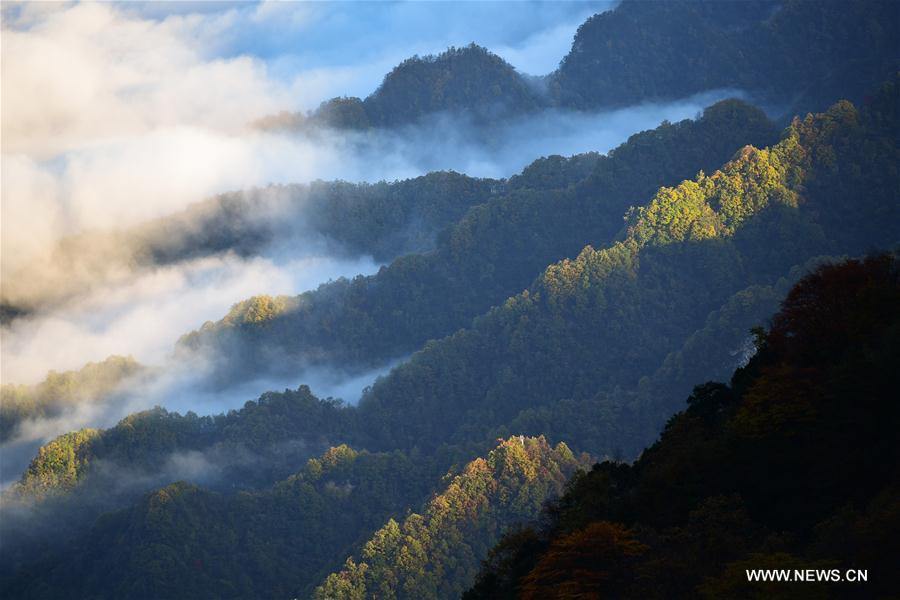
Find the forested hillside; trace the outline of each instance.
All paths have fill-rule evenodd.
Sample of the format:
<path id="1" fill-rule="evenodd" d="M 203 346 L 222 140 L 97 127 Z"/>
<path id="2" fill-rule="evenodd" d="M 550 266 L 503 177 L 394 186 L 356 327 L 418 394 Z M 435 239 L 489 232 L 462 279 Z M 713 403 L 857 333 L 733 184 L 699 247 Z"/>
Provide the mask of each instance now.
<path id="1" fill-rule="evenodd" d="M 888 246 L 896 241 L 897 89 L 890 85 L 872 106 L 859 112 L 848 103 L 836 104 L 829 112 L 795 122 L 776 146 L 761 151 L 748 146 L 719 171 L 658 192 L 649 205 L 630 213 L 625 239 L 599 251 L 588 247 L 576 258 L 550 266 L 531 288 L 476 320 L 472 327 L 430 345 L 376 384 L 359 404 L 377 444 L 426 447 L 490 434 L 491 427 L 502 427 L 520 412 L 559 398 L 576 400 L 634 385 L 657 366 L 735 293 L 748 285 L 773 283 L 793 265 L 819 254 L 856 253 L 873 246 Z M 631 439 L 627 428 L 606 439 L 637 453 L 644 441 Z M 622 416 L 612 422 L 635 425 L 635 416 Z M 578 438 L 566 441 L 580 450 Z"/>
<path id="2" fill-rule="evenodd" d="M 880 107 L 857 112 L 850 104 L 838 104 L 826 113 L 794 123 L 779 144 L 766 151 L 748 147 L 718 172 L 659 191 L 649 205 L 631 214 L 626 239 L 604 250 L 585 249 L 577 259 L 550 267 L 531 288 L 476 321 L 473 327 L 431 345 L 375 385 L 359 404 L 384 444 L 434 445 L 439 440 L 465 439 L 515 418 L 516 413 L 554 398 L 576 398 L 635 384 L 641 376 L 650 372 L 732 294 L 749 284 L 773 282 L 792 265 L 818 253 L 860 252 L 873 245 L 887 245 L 895 241 L 896 205 L 896 89 L 886 89 Z M 421 416 L 412 424 L 401 416 L 412 412 Z"/>
<path id="3" fill-rule="evenodd" d="M 756 341 L 758 351 L 747 366 L 735 373 L 730 386 L 711 382 L 697 387 L 688 401 L 688 408 L 670 420 L 659 440 L 632 465 L 610 462 L 596 465 L 590 473 L 575 477 L 561 500 L 546 511 L 544 523 L 509 534 L 494 550 L 467 599 L 600 597 L 685 598 L 794 597 L 798 586 L 811 597 L 888 597 L 896 591 L 897 532 L 900 520 L 895 432 L 900 420 L 896 402 L 900 348 L 900 262 L 891 254 L 821 268 L 793 288 L 768 331 L 760 331 Z M 795 569 L 867 569 L 867 583 L 748 583 L 745 569 Z"/>
<path id="4" fill-rule="evenodd" d="M 899 19 L 894 2 L 860 0 L 712 2 L 675 1 L 671 2 L 647 2 L 624 0 L 617 9 L 592 17 L 579 28 L 571 51 L 549 79 L 560 104 L 582 108 L 622 104 L 652 98 L 672 98 L 719 86 L 748 90 L 772 101 L 793 100 L 792 110 L 822 110 L 838 96 L 861 100 L 873 81 L 888 77 L 897 69 L 896 39 Z"/>
<path id="5" fill-rule="evenodd" d="M 526 438 L 520 436 L 504 441 L 484 458 L 478 458 L 467 465 L 461 474 L 455 477 L 443 492 L 429 501 L 424 514 L 411 513 L 400 525 L 393 518 L 364 544 L 359 562 L 349 557 L 342 571 L 329 575 L 315 593 L 315 598 L 333 600 L 366 597 L 413 598 L 418 599 L 457 597 L 473 579 L 478 562 L 498 534 L 538 513 L 543 503 L 554 499 L 560 493 L 567 474 L 583 464 L 587 457 L 576 459 L 563 442 L 551 449 L 544 437 Z"/>
<path id="6" fill-rule="evenodd" d="M 269 487 L 300 469 L 308 460 L 347 440 L 356 439 L 356 416 L 337 401 L 315 399 L 305 385 L 295 391 L 263 394 L 257 401 L 248 401 L 242 409 L 215 416 L 182 415 L 157 408 L 128 416 L 114 427 L 106 430 L 85 429 L 60 436 L 42 447 L 18 483 L 2 493 L 4 519 L 0 520 L 0 544 L 4 554 L 0 577 L 7 578 L 19 567 L 49 553 L 69 538 L 86 530 L 101 513 L 129 505 L 148 491 L 178 480 L 190 480 L 220 493 L 233 493 L 238 490 Z M 438 460 L 444 470 L 457 459 L 446 454 Z M 404 468 L 426 469 L 424 460 Z"/>
<path id="7" fill-rule="evenodd" d="M 473 327 L 431 344 L 374 386 L 356 409 L 340 410 L 332 403 L 322 405 L 307 395 L 299 410 L 334 416 L 334 423 L 300 419 L 302 429 L 283 429 L 296 437 L 335 442 L 354 439 L 364 446 L 434 449 L 443 443 L 484 440 L 522 412 L 558 400 L 586 400 L 598 393 L 636 385 L 642 376 L 654 374 L 670 353 L 678 351 L 714 312 L 749 285 L 772 285 L 793 266 L 819 254 L 860 252 L 874 245 L 890 245 L 896 239 L 897 205 L 892 199 L 896 184 L 896 86 L 888 85 L 876 101 L 860 113 L 845 102 L 827 112 L 795 123 L 772 150 L 746 149 L 719 171 L 672 188 L 662 188 L 647 207 L 631 212 L 624 240 L 599 251 L 588 247 L 576 258 L 549 267 L 530 288 L 476 320 Z M 93 454 L 132 460 L 132 455 L 152 464 L 157 457 L 149 446 L 138 452 L 125 437 L 114 443 L 116 430 L 128 431 L 133 421 L 164 432 L 189 418 L 149 412 L 130 421 L 128 427 L 110 430 L 110 442 L 99 445 Z M 604 420 L 603 427 L 630 424 L 606 443 L 636 453 L 642 443 L 630 437 L 633 419 Z M 292 395 L 266 394 L 264 405 L 296 407 Z M 166 451 L 180 447 L 181 436 L 165 433 Z M 235 413 L 218 418 L 244 423 L 248 419 Z M 191 444 L 206 444 L 203 437 L 190 436 Z M 651 411 L 651 421 L 665 416 L 664 411 Z"/>
<path id="8" fill-rule="evenodd" d="M 437 56 L 415 57 L 402 62 L 386 75 L 380 87 L 362 103 L 370 123 L 380 126 L 391 126 L 411 121 L 426 114 L 444 111 L 464 111 L 475 118 L 489 120 L 510 112 L 515 113 L 527 112 L 538 108 L 542 103 L 535 86 L 521 76 L 505 60 L 474 44 L 461 48 L 452 48 Z"/>

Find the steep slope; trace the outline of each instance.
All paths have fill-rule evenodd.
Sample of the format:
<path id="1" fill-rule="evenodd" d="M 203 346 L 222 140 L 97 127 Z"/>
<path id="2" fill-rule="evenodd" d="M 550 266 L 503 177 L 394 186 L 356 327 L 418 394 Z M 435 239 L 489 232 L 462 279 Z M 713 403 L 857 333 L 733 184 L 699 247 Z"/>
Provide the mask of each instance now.
<path id="1" fill-rule="evenodd" d="M 233 451 L 246 446 L 257 459 L 236 462 L 227 452 L 224 482 L 239 486 L 265 485 L 290 472 L 319 448 L 344 442 L 373 451 L 408 451 L 410 457 L 430 457 L 439 470 L 482 453 L 497 435 L 507 436 L 541 410 L 553 422 L 578 420 L 583 427 L 556 427 L 572 448 L 599 454 L 635 455 L 673 408 L 671 402 L 639 394 L 639 379 L 657 372 L 673 352 L 691 348 L 691 338 L 717 322 L 713 311 L 733 310 L 733 303 L 749 297 L 748 322 L 773 294 L 766 292 L 792 266 L 826 251 L 848 252 L 897 240 L 897 88 L 891 84 L 862 111 L 841 102 L 826 113 L 795 121 L 777 145 L 763 151 L 747 146 L 719 171 L 657 192 L 649 205 L 630 212 L 623 240 L 601 251 L 586 248 L 577 259 L 552 265 L 529 289 L 475 321 L 473 327 L 432 343 L 373 387 L 356 409 L 313 398 L 307 389 L 282 394 L 270 393 L 240 411 L 214 418 L 154 411 L 127 419 L 116 428 L 91 435 L 68 450 L 71 440 L 60 439 L 60 449 L 37 458 L 29 474 L 14 491 L 28 501 L 46 495 L 48 512 L 96 497 L 112 502 L 117 472 L 110 464 L 151 476 L 137 481 L 146 486 L 184 478 L 171 469 L 172 457 L 191 452 Z M 98 513 L 98 504 L 88 505 L 82 524 Z M 75 527 L 77 511 L 65 511 Z"/>
<path id="2" fill-rule="evenodd" d="M 622 215 L 629 206 L 647 200 L 660 185 L 669 185 L 722 164 L 744 143 L 769 143 L 775 136 L 771 125 L 761 112 L 733 99 L 707 108 L 699 120 L 670 124 L 632 136 L 626 143 L 594 161 L 584 157 L 539 160 L 507 183 L 507 191 L 470 210 L 461 220 L 440 236 L 434 253 L 402 257 L 374 276 L 333 283 L 284 303 L 286 309 L 260 322 L 245 318 L 248 305 L 239 305 L 220 323 L 210 323 L 182 340 L 183 345 L 220 361 L 223 378 L 280 369 L 291 371 L 311 362 L 339 364 L 342 368 L 376 366 L 419 349 L 426 340 L 442 337 L 470 323 L 472 318 L 528 286 L 547 264 L 575 255 L 587 244 L 606 245 L 622 227 Z"/>
<path id="3" fill-rule="evenodd" d="M 735 369 L 744 366 L 755 351 L 752 330 L 768 322 L 792 285 L 819 265 L 840 262 L 838 258 L 819 257 L 795 267 L 773 285 L 752 285 L 734 294 L 719 308 L 708 315 L 702 327 L 686 338 L 679 349 L 668 354 L 652 374 L 640 378 L 636 385 L 601 391 L 592 396 L 577 399 L 563 398 L 525 409 L 497 431 L 513 431 L 528 435 L 544 434 L 552 439 L 575 440 L 585 448 L 601 450 L 608 456 L 620 461 L 636 452 L 646 441 L 654 439 L 670 416 L 680 410 L 697 381 L 727 379 Z"/>
<path id="4" fill-rule="evenodd" d="M 822 253 L 850 253 L 896 241 L 896 86 L 886 86 L 882 98 L 861 113 L 843 102 L 827 113 L 796 122 L 771 150 L 744 149 L 720 171 L 671 188 L 662 188 L 649 205 L 631 213 L 625 240 L 600 251 L 587 247 L 577 259 L 550 266 L 531 288 L 476 320 L 473 326 L 427 346 L 372 387 L 357 408 L 348 410 L 333 402 L 320 403 L 307 389 L 283 394 L 268 393 L 244 411 L 213 419 L 155 413 L 140 415 L 109 431 L 92 449 L 91 456 L 137 464 L 151 466 L 176 448 L 198 449 L 215 443 L 233 427 L 260 451 L 273 441 L 301 439 L 320 444 L 348 442 L 372 449 L 416 448 L 431 452 L 445 444 L 480 447 L 525 413 L 565 400 L 584 403 L 594 399 L 592 410 L 603 415 L 603 447 L 583 446 L 599 432 L 584 431 L 583 439 L 569 439 L 570 446 L 600 454 L 618 451 L 633 455 L 671 411 L 671 404 L 621 406 L 616 388 L 632 389 L 662 366 L 668 355 L 681 349 L 709 318 L 749 286 L 771 286 L 792 267 Z M 151 442 L 143 445 L 129 432 L 139 423 Z M 271 411 L 284 416 L 281 422 L 268 421 Z M 252 433 L 273 431 L 274 439 Z M 37 463 L 34 469 L 54 469 Z"/>
<path id="5" fill-rule="evenodd" d="M 746 44 L 758 40 L 760 24 L 781 5 L 779 1 L 721 2 L 680 1 L 653 3 L 624 0 L 615 10 L 592 16 L 579 27 L 569 53 L 561 62 L 558 70 L 549 77 L 560 104 L 582 108 L 619 105 L 643 101 L 649 98 L 683 97 L 702 89 L 733 87 L 756 91 L 763 83 L 766 64 L 752 60 Z"/>
<path id="6" fill-rule="evenodd" d="M 190 412 L 183 416 L 159 408 L 131 415 L 112 428 L 104 430 L 87 429 L 63 435 L 42 447 L 19 481 L 0 495 L 0 557 L 0 573 L 5 578 L 70 539 L 84 533 L 102 513 L 131 505 L 149 491 L 178 480 L 188 480 L 218 493 L 233 494 L 239 490 L 264 489 L 304 467 L 308 460 L 345 441 L 357 438 L 355 412 L 342 409 L 340 402 L 316 399 L 305 385 L 298 390 L 266 395 L 226 414 L 200 417 Z M 442 473 L 459 458 L 446 453 L 434 459 Z M 413 473 L 429 464 L 425 458 L 403 468 Z M 394 486 L 399 485 L 395 477 L 385 478 Z M 383 516 L 371 524 L 372 528 L 383 522 Z"/>
<path id="7" fill-rule="evenodd" d="M 475 43 L 462 47 L 451 47 L 438 55 L 414 56 L 403 61 L 389 72 L 375 91 L 363 100 L 356 97 L 338 97 L 322 102 L 316 110 L 308 113 L 282 113 L 259 120 L 254 124 L 263 129 L 312 130 L 324 126 L 337 129 L 391 128 L 413 123 L 427 116 L 442 113 L 464 114 L 472 123 L 488 128 L 497 121 L 507 117 L 529 113 L 547 105 L 547 97 L 540 82 L 518 73 L 515 68 L 500 57 Z"/>
<path id="8" fill-rule="evenodd" d="M 340 400 L 320 400 L 312 395 L 308 387 L 302 385 L 298 390 L 263 394 L 257 401 L 248 401 L 242 409 L 214 416 L 181 415 L 158 408 L 130 415 L 108 430 L 83 430 L 91 435 L 72 438 L 68 435 L 61 436 L 43 448 L 23 475 L 19 483 L 6 493 L 13 497 L 18 496 L 34 500 L 82 487 L 87 476 L 94 478 L 83 492 L 109 500 L 118 491 L 129 491 L 127 486 L 116 485 L 115 480 L 120 471 L 127 470 L 132 475 L 152 476 L 154 469 L 179 453 L 200 453 L 224 463 L 220 478 L 230 487 L 238 488 L 264 486 L 285 477 L 308 459 L 329 447 L 332 440 L 347 440 L 356 435 L 355 412 L 344 409 Z M 241 459 L 241 454 L 249 454 L 250 460 Z M 89 467 L 95 462 L 100 464 L 95 470 Z"/>
<path id="9" fill-rule="evenodd" d="M 768 332 L 759 332 L 757 356 L 735 374 L 730 387 L 712 383 L 696 387 L 686 410 L 673 418 L 658 441 L 632 466 L 605 462 L 572 482 L 566 494 L 547 516 L 545 527 L 521 531 L 496 547 L 468 598 L 553 598 L 595 596 L 657 598 L 886 597 L 896 592 L 895 564 L 898 548 L 896 534 L 900 521 L 900 481 L 896 467 L 900 458 L 894 432 L 900 423 L 896 397 L 900 351 L 900 264 L 896 256 L 884 255 L 821 268 L 793 288 Z M 847 569 L 867 569 L 867 583 L 748 583 L 745 569 L 788 569 L 819 569 L 843 578 Z"/>
<path id="10" fill-rule="evenodd" d="M 896 38 L 900 22 L 894 3 L 886 1 L 835 1 L 809 2 L 800 0 L 741 2 L 646 2 L 624 0 L 616 10 L 591 17 L 579 29 L 570 52 L 550 79 L 561 104 L 586 108 L 633 103 L 650 97 L 665 98 L 677 97 L 716 87 L 734 87 L 751 91 L 774 102 L 795 104 L 794 110 L 821 110 L 838 95 L 861 101 L 872 82 L 890 76 L 897 67 Z"/>

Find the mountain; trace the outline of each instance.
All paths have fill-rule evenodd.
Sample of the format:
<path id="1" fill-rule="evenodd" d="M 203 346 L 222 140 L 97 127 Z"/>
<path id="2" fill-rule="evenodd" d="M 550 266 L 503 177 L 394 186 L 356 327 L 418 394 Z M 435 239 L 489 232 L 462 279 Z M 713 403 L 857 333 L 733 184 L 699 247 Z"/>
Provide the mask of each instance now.
<path id="1" fill-rule="evenodd" d="M 434 56 L 409 58 L 387 75 L 380 87 L 366 98 L 335 98 L 308 115 L 283 115 L 265 120 L 264 127 L 291 128 L 323 125 L 340 128 L 394 127 L 417 121 L 430 114 L 458 112 L 487 123 L 549 107 L 584 110 L 631 105 L 645 101 L 680 98 L 711 89 L 742 89 L 789 117 L 798 112 L 823 110 L 839 96 L 861 102 L 873 83 L 891 76 L 899 66 L 895 40 L 900 30 L 900 16 L 891 0 L 751 0 L 733 3 L 704 0 L 675 0 L 667 2 L 622 1 L 615 9 L 592 16 L 578 28 L 570 50 L 556 70 L 537 79 L 518 73 L 500 58 L 473 44 Z"/>
<path id="2" fill-rule="evenodd" d="M 632 465 L 607 461 L 574 478 L 559 502 L 551 502 L 582 462 L 561 443 L 552 449 L 544 438 L 508 438 L 486 456 L 463 466 L 425 506 L 423 513 L 408 513 L 402 522 L 386 517 L 412 498 L 424 498 L 427 481 L 437 482 L 441 468 L 418 454 L 357 452 L 346 446 L 334 447 L 267 491 L 222 495 L 181 482 L 158 489 L 129 509 L 106 515 L 72 545 L 64 545 L 3 588 L 23 597 L 55 597 L 59 589 L 89 597 L 265 597 L 309 592 L 317 580 L 316 597 L 452 597 L 472 582 L 479 559 L 489 558 L 468 597 L 512 598 L 515 587 L 532 597 L 557 597 L 553 593 L 616 593 L 631 597 L 732 597 L 746 588 L 743 568 L 833 568 L 866 564 L 872 572 L 889 572 L 895 541 L 886 533 L 896 526 L 896 450 L 892 435 L 900 417 L 891 400 L 896 385 L 900 287 L 897 258 L 887 255 L 821 267 L 793 287 L 768 333 L 757 333 L 755 357 L 735 374 L 730 387 L 711 383 L 696 387 L 686 410 L 669 421 L 661 439 Z M 345 547 L 359 548 L 359 559 L 347 559 L 339 572 L 315 577 Z M 387 522 L 366 541 L 354 541 L 355 533 L 381 519 Z M 544 529 L 513 527 L 536 517 L 545 504 Z M 512 531 L 488 557 L 487 548 L 512 526 Z M 879 589 L 891 589 L 883 579 L 873 581 Z"/>
<path id="3" fill-rule="evenodd" d="M 464 114 L 473 122 L 483 127 L 489 127 L 496 121 L 510 116 L 530 113 L 547 106 L 547 97 L 540 80 L 522 75 L 502 58 L 482 47 L 473 43 L 461 48 L 452 47 L 437 55 L 415 56 L 403 61 L 385 76 L 380 86 L 365 99 L 353 97 L 337 97 L 324 102 L 315 110 L 305 115 L 301 113 L 283 113 L 261 119 L 254 124 L 265 130 L 293 129 L 311 131 L 323 126 L 339 129 L 363 130 L 373 128 L 391 128 L 413 123 L 429 116 L 443 113 Z"/>
<path id="4" fill-rule="evenodd" d="M 305 388 L 284 394 L 270 393 L 241 410 L 214 418 L 153 411 L 139 415 L 104 433 L 83 464 L 99 459 L 142 465 L 155 465 L 171 451 L 212 446 L 229 430 L 255 449 L 290 438 L 325 444 L 346 443 L 377 450 L 415 449 L 431 452 L 445 444 L 482 447 L 520 417 L 562 401 L 590 402 L 604 419 L 574 421 L 581 431 L 566 441 L 574 448 L 601 454 L 619 449 L 632 456 L 647 442 L 642 436 L 669 413 L 669 406 L 640 406 L 643 418 L 629 413 L 639 407 L 620 404 L 618 390 L 627 390 L 658 371 L 672 353 L 690 346 L 692 336 L 708 327 L 709 316 L 740 300 L 752 305 L 773 300 L 765 291 L 797 265 L 823 254 L 858 253 L 873 245 L 888 246 L 896 241 L 897 204 L 893 201 L 896 179 L 897 86 L 892 83 L 863 111 L 841 102 L 828 112 L 796 121 L 771 149 L 744 148 L 720 170 L 658 191 L 647 206 L 630 211 L 623 239 L 599 251 L 587 246 L 577 258 L 550 265 L 528 289 L 477 318 L 470 327 L 430 343 L 371 387 L 357 407 L 344 407 L 333 401 L 320 402 Z M 603 427 L 604 447 L 582 447 L 582 441 L 598 434 L 592 427 Z M 246 309 L 245 313 L 272 324 L 269 312 Z M 31 467 L 39 471 L 55 468 L 38 461 Z"/>
<path id="5" fill-rule="evenodd" d="M 439 235 L 433 251 L 401 258 L 374 277 L 339 282 L 294 299 L 255 298 L 238 305 L 226 319 L 184 339 L 186 350 L 226 334 L 238 353 L 227 357 L 228 371 L 257 370 L 256 361 L 284 360 L 289 369 L 303 364 L 305 350 L 329 342 L 336 351 L 329 359 L 359 364 L 392 356 L 397 348 L 422 349 L 367 390 L 357 407 L 314 397 L 308 388 L 265 394 L 239 411 L 213 417 L 184 416 L 158 409 L 132 415 L 111 429 L 71 432 L 42 447 L 19 483 L 3 494 L 5 513 L 3 580 L 33 596 L 45 592 L 27 587 L 42 565 L 66 564 L 53 550 L 88 541 L 111 510 L 140 511 L 141 495 L 177 480 L 193 480 L 162 495 L 185 496 L 198 511 L 222 515 L 236 494 L 263 494 L 331 447 L 403 458 L 415 464 L 407 492 L 387 496 L 384 505 L 366 496 L 353 496 L 343 510 L 380 505 L 370 521 L 353 521 L 315 561 L 322 577 L 295 582 L 298 587 L 316 585 L 340 565 L 328 564 L 393 515 L 424 500 L 447 470 L 487 452 L 495 440 L 515 434 L 552 432 L 578 452 L 629 458 L 636 456 L 677 406 L 672 394 L 690 378 L 719 372 L 742 359 L 715 357 L 698 349 L 710 340 L 734 353 L 746 353 L 746 327 L 765 318 L 789 282 L 827 255 L 856 254 L 897 243 L 898 85 L 894 79 L 859 108 L 843 100 L 821 114 L 796 119 L 770 147 L 740 146 L 739 138 L 772 139 L 771 125 L 759 112 L 737 101 L 720 102 L 697 119 L 638 134 L 607 156 L 542 159 L 498 188 L 451 174 L 445 180 L 471 187 L 473 203 L 487 190 L 487 201 L 470 206 L 459 222 Z M 295 518 L 326 521 L 332 517 L 295 506 Z M 102 586 L 102 575 L 96 581 L 59 579 L 67 587 Z M 418 269 L 430 276 L 410 286 L 404 280 Z M 440 184 L 429 206 L 451 198 Z M 716 171 L 703 167 L 718 156 L 727 161 Z M 117 534 L 124 550 L 146 552 Z M 388 486 L 400 485 L 395 471 L 383 474 Z M 246 588 L 228 579 L 222 593 Z M 354 200 L 348 206 L 391 206 Z M 680 173 L 699 174 L 678 184 Z M 265 528 L 277 517 L 260 517 Z M 448 309 L 461 312 L 439 320 Z"/>
<path id="6" fill-rule="evenodd" d="M 11 598 L 554 598 L 626 598 L 893 597 L 900 526 L 900 451 L 896 442 L 900 338 L 900 78 L 897 74 L 898 7 L 887 0 L 624 2 L 583 24 L 556 72 L 529 77 L 477 45 L 404 61 L 369 98 L 335 98 L 308 115 L 281 114 L 256 124 L 265 128 L 298 128 L 314 142 L 320 129 L 390 129 L 397 138 L 448 113 L 488 141 L 504 120 L 546 111 L 575 112 L 657 101 L 717 88 L 739 88 L 773 114 L 798 114 L 779 131 L 763 111 L 737 99 L 719 102 L 692 119 L 638 133 L 610 153 L 543 157 L 508 179 L 478 179 L 447 171 L 389 183 L 318 182 L 227 193 L 151 223 L 63 240 L 51 256 L 4 284 L 0 315 L 11 319 L 75 298 L 93 284 L 209 256 L 304 256 L 323 250 L 385 262 L 376 275 L 333 281 L 295 297 L 256 296 L 236 302 L 226 316 L 182 337 L 171 360 L 189 370 L 201 356 L 213 367 L 207 392 L 277 375 L 308 379 L 316 368 L 353 375 L 393 365 L 352 403 L 316 396 L 308 386 L 266 393 L 220 415 L 181 414 L 158 407 L 131 414 L 111 428 L 70 431 L 39 447 L 19 480 L 0 491 L 0 591 Z M 2 387 L 0 440 L 20 439 L 39 424 L 161 388 L 155 374 L 128 358 L 115 357 L 31 386 Z M 859 568 L 872 575 L 867 584 L 755 584 L 747 572 L 764 567 L 838 576 Z M 186 401 L 174 385 L 167 406 Z"/>
<path id="7" fill-rule="evenodd" d="M 631 385 L 650 372 L 733 294 L 748 285 L 773 282 L 795 264 L 822 253 L 861 252 L 872 245 L 890 245 L 896 240 L 897 206 L 894 200 L 895 126 L 886 126 L 881 113 L 865 110 L 861 113 L 845 102 L 823 114 L 796 121 L 776 146 L 762 150 L 747 147 L 719 171 L 658 192 L 650 204 L 630 213 L 625 239 L 598 251 L 588 246 L 577 258 L 550 266 L 530 288 L 475 320 L 472 327 L 429 345 L 376 384 L 359 404 L 377 447 L 396 445 L 425 448 L 490 434 L 525 410 L 555 399 L 577 399 Z M 607 440 L 628 441 L 629 431 L 618 431 Z M 633 416 L 621 415 L 614 423 L 634 423 Z M 577 439 L 569 439 L 573 448 L 581 449 Z M 632 451 L 644 446 L 638 440 Z M 897 103 L 886 100 L 894 111 Z"/>
<path id="8" fill-rule="evenodd" d="M 718 2 L 702 1 L 648 2 L 625 0 L 614 10 L 591 17 L 577 31 L 571 51 L 549 79 L 561 105 L 585 108 L 628 104 L 650 98 L 683 97 L 702 90 L 726 87 L 746 90 L 769 102 L 790 103 L 792 112 L 823 109 L 838 96 L 860 101 L 869 90 L 870 83 L 890 76 L 898 67 L 895 41 L 900 20 L 893 2 L 852 0 Z"/>
<path id="9" fill-rule="evenodd" d="M 389 127 L 412 121 L 425 115 L 443 111 L 462 112 L 473 116 L 478 120 L 489 120 L 508 113 L 523 113 L 535 110 L 541 106 L 542 102 L 536 87 L 517 73 L 515 69 L 498 56 L 474 44 L 461 48 L 451 48 L 437 56 L 415 57 L 405 60 L 387 74 L 378 89 L 363 101 L 363 107 L 371 124 L 382 127 Z"/>
<path id="10" fill-rule="evenodd" d="M 610 596 L 651 598 L 794 597 L 798 585 L 811 597 L 887 597 L 896 591 L 894 572 L 900 514 L 900 482 L 896 467 L 900 458 L 893 435 L 900 421 L 896 401 L 900 343 L 900 263 L 895 255 L 882 255 L 820 268 L 793 288 L 767 331 L 758 332 L 758 351 L 746 367 L 735 372 L 730 386 L 710 382 L 696 388 L 685 410 L 671 419 L 659 440 L 632 465 L 605 461 L 572 481 L 565 495 L 547 510 L 543 524 L 517 531 L 495 547 L 467 598 L 557 598 Z M 868 582 L 860 584 L 748 583 L 746 569 L 817 569 L 843 576 L 846 569 L 867 569 Z"/>

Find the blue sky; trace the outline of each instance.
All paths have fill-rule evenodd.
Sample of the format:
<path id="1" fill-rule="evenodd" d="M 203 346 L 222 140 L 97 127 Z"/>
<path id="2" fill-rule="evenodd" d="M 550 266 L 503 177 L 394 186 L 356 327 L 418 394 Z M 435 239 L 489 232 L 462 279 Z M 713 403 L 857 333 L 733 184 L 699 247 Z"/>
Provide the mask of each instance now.
<path id="1" fill-rule="evenodd" d="M 460 46 L 474 42 L 494 50 L 521 71 L 538 76 L 552 71 L 568 50 L 578 25 L 591 15 L 612 8 L 617 0 L 587 0 L 563 2 L 151 2 L 113 3 L 116 12 L 131 18 L 163 23 L 168 20 L 186 20 L 193 23 L 198 49 L 208 59 L 231 59 L 245 55 L 265 62 L 270 77 L 287 82 L 300 76 L 313 77 L 322 84 L 322 91 L 335 95 L 369 95 L 393 66 L 409 56 L 441 52 L 451 45 Z M 4 4 L 4 27 L 27 29 L 40 24 L 42 14 L 67 5 Z M 302 99 L 300 109 L 327 98 Z"/>
<path id="2" fill-rule="evenodd" d="M 510 50 L 517 67 L 533 74 L 543 74 L 553 69 L 567 51 L 576 27 L 592 14 L 609 9 L 615 2 L 608 0 L 586 0 L 566 2 L 288 2 L 132 3 L 121 5 L 124 10 L 149 18 L 163 19 L 173 14 L 201 13 L 210 16 L 234 13 L 239 24 L 222 33 L 222 47 L 213 49 L 222 56 L 253 55 L 274 64 L 288 64 L 300 69 L 347 65 L 376 60 L 389 55 L 396 57 L 438 52 L 451 45 L 463 45 L 474 42 L 499 51 Z M 539 50 L 556 49 L 552 55 Z"/>

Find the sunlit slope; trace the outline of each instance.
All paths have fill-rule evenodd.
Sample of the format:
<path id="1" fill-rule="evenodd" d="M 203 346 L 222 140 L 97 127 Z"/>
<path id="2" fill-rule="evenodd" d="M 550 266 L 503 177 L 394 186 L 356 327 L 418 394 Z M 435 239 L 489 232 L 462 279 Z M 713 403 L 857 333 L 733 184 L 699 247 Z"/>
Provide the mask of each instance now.
<path id="1" fill-rule="evenodd" d="M 632 136 L 626 143 L 585 165 L 585 157 L 537 161 L 506 184 L 506 191 L 471 209 L 458 223 L 444 231 L 432 253 L 403 256 L 374 276 L 338 281 L 292 299 L 279 300 L 279 310 L 267 310 L 273 303 L 265 297 L 237 305 L 229 316 L 181 339 L 187 350 L 201 351 L 219 364 L 222 378 L 279 370 L 291 372 L 311 363 L 339 365 L 343 368 L 375 366 L 418 349 L 426 340 L 442 337 L 470 324 L 472 318 L 526 288 L 545 266 L 561 259 L 576 256 L 585 245 L 606 246 L 623 226 L 622 216 L 629 206 L 642 204 L 660 185 L 672 185 L 703 170 L 711 170 L 720 165 L 744 144 L 766 144 L 774 138 L 773 127 L 759 110 L 738 101 L 724 101 L 706 109 L 698 120 L 669 124 Z"/>
<path id="2" fill-rule="evenodd" d="M 310 455 L 342 442 L 360 448 L 434 458 L 439 468 L 484 452 L 496 437 L 547 427 L 577 451 L 632 457 L 644 446 L 675 407 L 671 399 L 643 393 L 640 387 L 680 380 L 677 358 L 698 354 L 696 339 L 730 329 L 733 340 L 741 340 L 730 324 L 754 322 L 779 294 L 779 279 L 794 267 L 822 254 L 860 253 L 874 245 L 888 246 L 896 241 L 897 88 L 891 83 L 862 110 L 842 101 L 825 113 L 796 120 L 778 143 L 766 149 L 744 148 L 720 169 L 657 191 L 647 205 L 629 212 L 621 240 L 600 250 L 587 247 L 576 258 L 551 265 L 523 292 L 475 320 L 472 327 L 431 343 L 374 385 L 357 408 L 317 400 L 307 391 L 267 394 L 241 411 L 213 418 L 153 411 L 125 419 L 118 427 L 72 440 L 63 437 L 34 461 L 29 473 L 49 473 L 44 479 L 27 476 L 14 492 L 29 502 L 41 496 L 76 507 L 88 500 L 85 525 L 102 505 L 89 503 L 117 481 L 117 467 L 148 475 L 142 485 L 158 486 L 166 477 L 183 478 L 171 470 L 172 458 L 186 451 L 227 458 L 221 481 L 243 486 L 264 486 L 298 468 Z M 215 451 L 245 447 L 261 460 L 241 463 Z M 719 364 L 708 363 L 710 372 L 735 362 L 730 355 Z M 125 502 L 142 488 L 126 489 L 120 500 Z"/>
<path id="3" fill-rule="evenodd" d="M 315 598 L 333 600 L 367 597 L 415 598 L 419 599 L 457 597 L 472 580 L 491 542 L 508 529 L 537 515 L 545 503 L 553 500 L 562 492 L 564 483 L 576 468 L 585 468 L 588 456 L 575 457 L 563 442 L 552 448 L 544 438 L 514 437 L 503 441 L 485 457 L 473 460 L 438 494 L 429 501 L 423 512 L 409 514 L 400 524 L 392 518 L 365 543 L 357 558 L 349 557 L 342 570 L 328 576 L 315 592 Z"/>

